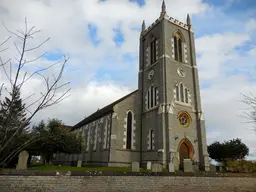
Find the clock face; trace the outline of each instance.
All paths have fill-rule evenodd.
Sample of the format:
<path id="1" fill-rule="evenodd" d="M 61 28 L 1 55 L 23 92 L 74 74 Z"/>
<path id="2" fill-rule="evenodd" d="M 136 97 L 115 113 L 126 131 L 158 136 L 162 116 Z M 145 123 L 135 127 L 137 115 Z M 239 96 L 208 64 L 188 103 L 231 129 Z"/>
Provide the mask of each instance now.
<path id="1" fill-rule="evenodd" d="M 182 68 L 181 67 L 177 69 L 177 72 L 180 77 L 185 77 L 186 74 Z"/>
<path id="2" fill-rule="evenodd" d="M 151 80 L 153 79 L 154 74 L 154 70 L 151 70 L 148 74 L 148 79 Z"/>

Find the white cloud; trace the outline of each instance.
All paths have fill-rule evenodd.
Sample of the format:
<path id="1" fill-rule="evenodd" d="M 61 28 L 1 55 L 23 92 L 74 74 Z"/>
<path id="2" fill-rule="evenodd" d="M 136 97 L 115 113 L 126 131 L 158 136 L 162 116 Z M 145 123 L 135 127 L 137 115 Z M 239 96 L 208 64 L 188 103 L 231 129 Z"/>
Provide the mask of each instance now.
<path id="1" fill-rule="evenodd" d="M 256 19 L 252 18 L 246 23 L 246 27 L 245 25 L 247 31 L 252 32 L 250 31 L 256 30 Z"/>
<path id="2" fill-rule="evenodd" d="M 35 121 L 42 120 L 42 117 L 57 118 L 61 119 L 65 123 L 69 125 L 73 125 L 77 123 L 81 120 L 86 116 L 88 116 L 93 113 L 98 109 L 102 108 L 106 105 L 111 103 L 120 98 L 133 91 L 129 88 L 120 86 L 112 83 L 110 84 L 108 83 L 100 84 L 97 82 L 91 82 L 90 84 L 76 88 L 72 90 L 71 96 L 64 100 L 62 103 L 49 108 L 37 114 Z"/>
<path id="3" fill-rule="evenodd" d="M 200 55 L 197 61 L 199 66 L 200 72 L 200 76 L 202 80 L 207 80 L 215 78 L 218 76 L 222 66 L 225 62 L 238 56 L 236 52 L 235 54 L 234 48 L 235 48 L 242 45 L 247 41 L 249 40 L 249 35 L 245 34 L 236 34 L 228 32 L 229 33 L 220 34 L 216 34 L 208 36 L 203 36 L 196 39 L 196 48 L 197 54 L 201 54 Z"/>

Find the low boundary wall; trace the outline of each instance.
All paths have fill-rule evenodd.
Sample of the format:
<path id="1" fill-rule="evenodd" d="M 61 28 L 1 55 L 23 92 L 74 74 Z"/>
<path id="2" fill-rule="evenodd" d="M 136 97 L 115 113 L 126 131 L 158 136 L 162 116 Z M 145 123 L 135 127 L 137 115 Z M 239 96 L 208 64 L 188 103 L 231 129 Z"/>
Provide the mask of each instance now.
<path id="1" fill-rule="evenodd" d="M 108 192 L 120 191 L 135 192 L 133 191 L 150 192 L 173 192 L 171 191 L 186 192 L 190 191 L 197 192 L 204 191 L 229 192 L 236 191 L 256 192 L 256 177 L 240 176 L 242 177 L 234 177 L 221 174 L 214 176 L 214 174 L 208 175 L 187 174 L 183 176 L 172 174 L 162 174 L 152 173 L 148 174 L 134 173 L 115 173 L 111 175 L 111 173 L 100 176 L 99 173 L 88 172 L 69 172 L 57 173 L 58 176 L 54 176 L 57 172 L 25 172 L 21 173 L 17 172 L 12 172 L 8 173 L 0 173 L 0 192 L 50 192 L 82 192 L 86 191 L 90 192 L 99 191 L 110 191 Z"/>

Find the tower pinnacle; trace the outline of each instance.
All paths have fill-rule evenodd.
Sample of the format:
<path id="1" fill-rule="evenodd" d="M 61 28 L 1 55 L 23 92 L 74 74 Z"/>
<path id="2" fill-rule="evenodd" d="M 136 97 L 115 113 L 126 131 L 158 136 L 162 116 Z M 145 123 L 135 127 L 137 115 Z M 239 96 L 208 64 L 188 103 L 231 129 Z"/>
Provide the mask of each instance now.
<path id="1" fill-rule="evenodd" d="M 160 14 L 160 18 L 164 17 L 168 17 L 166 11 L 166 9 L 165 0 L 163 0 L 162 5 L 161 13 Z"/>
<path id="2" fill-rule="evenodd" d="M 166 13 L 166 8 L 165 1 L 163 0 L 162 5 L 162 13 Z"/>
<path id="3" fill-rule="evenodd" d="M 146 27 L 145 24 L 145 20 L 143 20 L 142 27 L 142 31 L 141 32 L 145 31 Z"/>
<path id="4" fill-rule="evenodd" d="M 187 14 L 187 25 L 189 25 L 190 27 L 191 23 L 190 16 L 191 15 Z"/>

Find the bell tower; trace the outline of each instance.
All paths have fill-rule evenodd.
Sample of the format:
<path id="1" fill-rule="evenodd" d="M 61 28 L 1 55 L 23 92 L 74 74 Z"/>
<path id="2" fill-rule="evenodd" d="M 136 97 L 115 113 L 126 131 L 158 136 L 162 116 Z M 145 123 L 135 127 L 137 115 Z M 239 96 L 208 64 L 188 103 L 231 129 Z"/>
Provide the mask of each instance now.
<path id="1" fill-rule="evenodd" d="M 140 50 L 138 82 L 139 106 L 141 113 L 141 163 L 144 164 L 148 161 L 160 163 L 166 168 L 169 162 L 173 162 L 176 168 L 183 168 L 183 159 L 190 159 L 194 165 L 202 170 L 208 170 L 209 166 L 206 140 L 205 123 L 202 112 L 199 86 L 198 73 L 196 62 L 194 35 L 189 15 L 187 15 L 187 23 L 185 24 L 167 15 L 165 2 L 163 0 L 160 16 L 153 24 L 147 28 L 144 20 L 142 24 L 142 29 L 140 37 Z"/>

